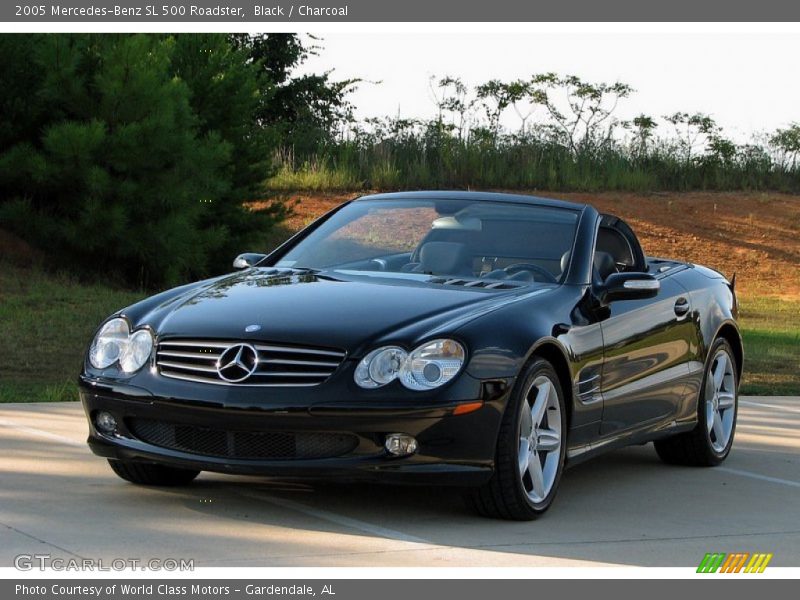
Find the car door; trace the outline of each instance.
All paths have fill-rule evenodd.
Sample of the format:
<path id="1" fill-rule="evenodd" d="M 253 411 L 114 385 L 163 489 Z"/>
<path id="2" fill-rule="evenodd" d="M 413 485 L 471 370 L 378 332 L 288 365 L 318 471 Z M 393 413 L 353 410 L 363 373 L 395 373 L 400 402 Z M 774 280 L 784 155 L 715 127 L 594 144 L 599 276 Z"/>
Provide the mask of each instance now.
<path id="1" fill-rule="evenodd" d="M 667 420 L 677 413 L 687 392 L 691 341 L 695 335 L 693 321 L 688 318 L 692 309 L 687 291 L 674 278 L 659 276 L 660 288 L 655 298 L 639 300 L 622 300 L 610 302 L 606 316 L 601 321 L 604 348 L 601 387 L 603 402 L 601 434 L 606 435 L 662 420 Z"/>

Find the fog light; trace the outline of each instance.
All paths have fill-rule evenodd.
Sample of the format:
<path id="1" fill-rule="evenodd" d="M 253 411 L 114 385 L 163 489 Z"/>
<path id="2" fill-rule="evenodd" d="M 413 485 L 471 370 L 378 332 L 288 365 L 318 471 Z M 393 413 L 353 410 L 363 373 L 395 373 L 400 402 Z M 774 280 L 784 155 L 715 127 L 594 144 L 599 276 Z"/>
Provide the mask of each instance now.
<path id="1" fill-rule="evenodd" d="M 418 445 L 416 440 L 414 437 L 407 434 L 399 433 L 394 433 L 386 436 L 385 447 L 388 453 L 394 456 L 407 456 L 413 454 L 417 451 Z"/>
<path id="2" fill-rule="evenodd" d="M 96 413 L 95 422 L 97 429 L 104 433 L 110 434 L 116 431 L 117 425 L 116 419 L 110 413 L 103 411 Z"/>

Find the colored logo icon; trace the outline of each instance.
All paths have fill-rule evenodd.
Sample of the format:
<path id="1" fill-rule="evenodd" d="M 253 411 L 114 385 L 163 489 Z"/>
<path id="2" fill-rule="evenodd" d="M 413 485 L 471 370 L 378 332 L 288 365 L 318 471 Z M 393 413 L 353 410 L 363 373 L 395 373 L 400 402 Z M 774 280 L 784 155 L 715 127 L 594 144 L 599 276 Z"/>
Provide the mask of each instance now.
<path id="1" fill-rule="evenodd" d="M 774 555 L 770 553 L 707 553 L 699 565 L 696 572 L 701 573 L 763 573 Z"/>

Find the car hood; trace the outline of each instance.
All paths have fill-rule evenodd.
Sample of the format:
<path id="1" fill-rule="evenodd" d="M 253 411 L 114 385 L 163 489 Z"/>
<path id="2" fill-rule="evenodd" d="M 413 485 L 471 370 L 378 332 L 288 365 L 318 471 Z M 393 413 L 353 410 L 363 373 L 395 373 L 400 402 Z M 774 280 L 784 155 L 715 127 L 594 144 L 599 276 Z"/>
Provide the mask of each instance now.
<path id="1" fill-rule="evenodd" d="M 345 349 L 352 355 L 360 354 L 367 346 L 390 341 L 410 344 L 428 336 L 451 332 L 468 321 L 534 293 L 542 293 L 548 286 L 531 285 L 507 290 L 488 290 L 430 283 L 430 276 L 398 274 L 371 276 L 336 273 L 328 274 L 302 273 L 276 274 L 274 269 L 255 268 L 180 289 L 177 294 L 139 311 L 134 306 L 130 315 L 137 325 L 148 324 L 162 337 L 248 339 Z"/>

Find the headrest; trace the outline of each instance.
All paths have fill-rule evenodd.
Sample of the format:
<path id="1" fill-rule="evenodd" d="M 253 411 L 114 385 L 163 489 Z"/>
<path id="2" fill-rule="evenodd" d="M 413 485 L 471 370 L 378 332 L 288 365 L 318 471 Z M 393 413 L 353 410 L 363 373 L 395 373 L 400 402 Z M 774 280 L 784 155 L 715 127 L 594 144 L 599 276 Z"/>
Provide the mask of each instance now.
<path id="1" fill-rule="evenodd" d="M 453 242 L 432 242 L 424 243 L 420 250 L 420 261 L 423 272 L 435 274 L 467 274 L 467 271 L 471 271 L 470 257 L 465 244 Z"/>
<path id="2" fill-rule="evenodd" d="M 605 280 L 608 276 L 616 271 L 616 264 L 612 256 L 608 253 L 596 250 L 594 256 L 594 266 L 601 280 Z"/>
<path id="3" fill-rule="evenodd" d="M 571 256 L 571 251 L 569 250 L 563 254 L 561 258 L 560 263 L 561 272 L 564 273 L 568 267 Z"/>

